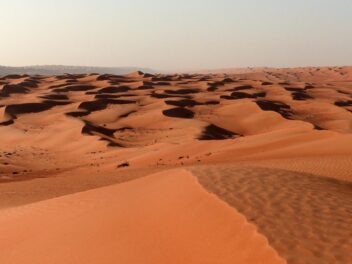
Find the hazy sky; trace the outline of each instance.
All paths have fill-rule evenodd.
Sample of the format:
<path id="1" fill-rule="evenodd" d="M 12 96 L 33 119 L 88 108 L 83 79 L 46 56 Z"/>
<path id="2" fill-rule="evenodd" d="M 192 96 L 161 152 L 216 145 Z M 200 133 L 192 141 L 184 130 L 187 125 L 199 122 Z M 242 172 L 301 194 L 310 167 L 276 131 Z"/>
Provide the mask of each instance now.
<path id="1" fill-rule="evenodd" d="M 0 65 L 28 65 L 51 64 L 109 66 L 138 66 L 169 70 L 176 69 L 260 66 L 297 66 L 320 65 L 352 65 L 352 0 L 186 0 L 0 0 Z"/>

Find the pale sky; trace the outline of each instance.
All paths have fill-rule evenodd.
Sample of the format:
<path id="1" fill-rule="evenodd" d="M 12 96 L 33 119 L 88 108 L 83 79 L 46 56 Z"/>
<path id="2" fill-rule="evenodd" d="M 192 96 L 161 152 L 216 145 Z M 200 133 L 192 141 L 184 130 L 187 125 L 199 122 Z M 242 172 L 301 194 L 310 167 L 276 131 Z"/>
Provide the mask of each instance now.
<path id="1" fill-rule="evenodd" d="M 0 65 L 16 66 L 49 64 L 103 66 L 133 66 L 148 67 L 161 70 L 169 70 L 261 66 L 286 67 L 303 66 L 352 65 L 352 0 L 181 0 L 0 0 Z"/>

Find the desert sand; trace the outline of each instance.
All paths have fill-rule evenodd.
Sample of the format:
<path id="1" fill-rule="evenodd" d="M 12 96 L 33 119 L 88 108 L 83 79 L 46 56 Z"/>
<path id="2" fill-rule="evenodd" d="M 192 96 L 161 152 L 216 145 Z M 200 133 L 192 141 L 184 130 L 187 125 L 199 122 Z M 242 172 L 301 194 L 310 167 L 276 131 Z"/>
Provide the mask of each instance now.
<path id="1" fill-rule="evenodd" d="M 11 210 L 5 210 L 0 217 L 0 230 L 2 237 L 0 244 L 3 252 L 0 256 L 1 263 L 26 263 L 29 259 L 31 263 L 198 263 L 274 263 L 285 263 L 269 245 L 265 237 L 258 234 L 254 225 L 248 224 L 245 218 L 227 205 L 201 188 L 194 177 L 186 170 L 174 170 L 127 183 L 79 193 L 41 202 Z"/>
<path id="2" fill-rule="evenodd" d="M 0 78 L 0 263 L 272 263 L 311 264 L 352 263 L 352 67 L 322 67 L 318 68 L 273 69 L 269 68 L 235 70 L 231 69 L 187 74 L 151 74 L 136 72 L 123 76 L 104 74 L 69 74 L 54 76 L 9 75 Z"/>

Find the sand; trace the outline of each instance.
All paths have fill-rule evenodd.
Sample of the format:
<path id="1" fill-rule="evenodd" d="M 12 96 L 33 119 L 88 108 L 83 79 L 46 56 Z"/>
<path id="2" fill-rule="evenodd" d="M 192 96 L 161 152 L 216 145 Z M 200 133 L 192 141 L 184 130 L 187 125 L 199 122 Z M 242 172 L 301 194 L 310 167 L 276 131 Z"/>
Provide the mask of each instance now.
<path id="1" fill-rule="evenodd" d="M 1 263 L 138 263 L 235 263 L 285 263 L 269 245 L 264 236 L 258 234 L 254 225 L 248 224 L 245 218 L 223 202 L 202 189 L 191 174 L 183 169 L 161 173 L 131 182 L 80 193 L 3 211 L 0 216 L 1 250 L 0 259 Z"/>
<path id="2" fill-rule="evenodd" d="M 137 72 L 126 75 L 70 74 L 55 76 L 0 76 L 0 223 L 0 236 L 9 238 L 1 241 L 0 261 L 6 263 L 22 263 L 25 258 L 45 264 L 50 258 L 57 263 L 83 262 L 94 263 L 275 263 L 303 264 L 352 263 L 351 247 L 352 213 L 352 67 L 323 67 L 283 69 L 261 68 L 235 70 L 229 69 L 197 73 L 152 75 Z M 183 223 L 171 222 L 170 217 L 183 219 Z M 131 245 L 136 246 L 132 254 Z"/>
<path id="3" fill-rule="evenodd" d="M 248 220 L 256 225 L 261 233 L 267 237 L 271 245 L 290 263 L 296 264 L 307 263 L 347 263 L 351 262 L 352 234 L 352 183 L 348 183 L 304 173 L 300 173 L 284 170 L 243 166 L 201 166 L 191 169 L 206 188 L 219 196 L 245 216 Z"/>

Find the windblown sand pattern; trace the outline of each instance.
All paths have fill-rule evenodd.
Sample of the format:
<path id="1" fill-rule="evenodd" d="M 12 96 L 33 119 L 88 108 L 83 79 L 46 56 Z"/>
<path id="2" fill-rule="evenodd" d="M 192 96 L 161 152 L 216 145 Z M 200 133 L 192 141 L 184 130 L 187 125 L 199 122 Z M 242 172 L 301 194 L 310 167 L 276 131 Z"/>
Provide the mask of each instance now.
<path id="1" fill-rule="evenodd" d="M 86 263 L 137 263 L 144 259 L 143 263 L 280 263 L 298 264 L 352 263 L 352 203 L 352 67 L 332 67 L 328 68 L 259 69 L 242 72 L 227 70 L 213 73 L 175 74 L 149 74 L 137 72 L 126 75 L 70 74 L 54 76 L 9 75 L 0 78 L 0 224 L 1 247 L 0 260 L 5 263 L 48 263 L 48 258 L 67 263 L 78 263 L 64 246 L 69 239 L 72 250 Z M 125 229 L 114 224 L 118 222 L 127 227 L 131 237 L 122 235 Z M 36 245 L 47 249 L 47 256 L 40 250 L 31 255 Z M 87 238 L 90 242 L 88 251 L 80 246 Z M 124 254 L 116 252 L 112 245 L 117 245 Z M 106 223 L 105 227 L 98 224 L 102 218 Z M 115 234 L 110 240 L 104 240 L 109 234 Z M 60 253 L 52 251 L 58 245 Z M 28 228 L 17 229 L 22 224 Z M 122 241 L 114 240 L 121 235 Z M 155 242 L 154 249 L 149 247 Z"/>
<path id="2" fill-rule="evenodd" d="M 213 192 L 244 215 L 251 222 L 257 225 L 260 232 L 268 238 L 271 245 L 290 263 L 298 264 L 305 263 L 347 263 L 351 262 L 352 234 L 352 183 L 307 174 L 275 169 L 229 165 L 227 166 L 202 166 L 196 167 L 192 170 L 206 188 Z"/>

